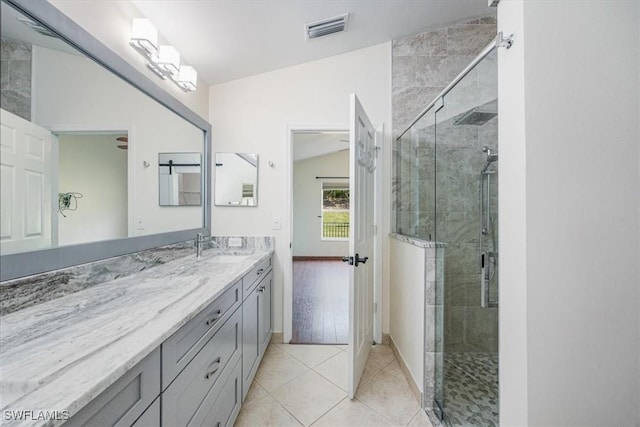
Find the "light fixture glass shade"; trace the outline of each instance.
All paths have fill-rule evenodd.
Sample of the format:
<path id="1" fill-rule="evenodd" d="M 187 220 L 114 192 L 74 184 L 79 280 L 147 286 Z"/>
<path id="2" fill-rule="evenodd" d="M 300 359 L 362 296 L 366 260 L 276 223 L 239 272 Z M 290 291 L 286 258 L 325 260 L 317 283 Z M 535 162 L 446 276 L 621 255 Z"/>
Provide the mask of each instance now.
<path id="1" fill-rule="evenodd" d="M 172 76 L 173 77 L 178 76 L 180 67 L 180 55 L 178 51 L 173 46 L 167 45 L 160 45 L 158 52 L 157 60 L 156 62 L 159 67 L 166 72 L 168 76 Z"/>
<path id="2" fill-rule="evenodd" d="M 183 90 L 188 91 L 195 91 L 197 86 L 197 71 L 191 66 L 182 65 L 184 66 L 180 66 L 179 76 L 176 80 L 176 82 Z"/>
<path id="3" fill-rule="evenodd" d="M 130 45 L 139 50 L 150 57 L 157 51 L 158 33 L 154 26 L 148 19 L 141 18 L 137 18 L 133 20 L 130 38 Z"/>

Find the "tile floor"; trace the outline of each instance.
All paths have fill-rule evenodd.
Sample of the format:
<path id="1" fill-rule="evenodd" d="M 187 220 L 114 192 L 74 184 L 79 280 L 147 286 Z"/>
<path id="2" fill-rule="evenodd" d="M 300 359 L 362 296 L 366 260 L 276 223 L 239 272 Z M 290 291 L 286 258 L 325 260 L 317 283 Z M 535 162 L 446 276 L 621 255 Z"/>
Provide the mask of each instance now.
<path id="1" fill-rule="evenodd" d="M 350 400 L 347 395 L 347 346 L 331 345 L 305 345 L 271 344 L 267 350 L 235 424 L 236 427 L 279 426 L 349 427 L 358 426 L 392 426 L 433 427 L 425 413 L 420 408 L 389 346 L 383 345 L 373 346 L 355 400 Z"/>

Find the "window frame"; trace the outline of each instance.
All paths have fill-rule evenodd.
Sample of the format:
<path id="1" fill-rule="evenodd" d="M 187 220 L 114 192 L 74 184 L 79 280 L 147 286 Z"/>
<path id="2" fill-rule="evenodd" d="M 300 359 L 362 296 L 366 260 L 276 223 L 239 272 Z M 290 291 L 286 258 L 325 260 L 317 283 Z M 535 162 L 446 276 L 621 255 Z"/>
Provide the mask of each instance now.
<path id="1" fill-rule="evenodd" d="M 348 242 L 350 239 L 350 237 L 324 237 L 324 211 L 325 213 L 324 204 L 324 200 L 325 184 L 330 184 L 333 186 L 340 186 L 340 188 L 333 188 L 331 189 L 338 190 L 336 189 L 349 191 L 349 205 L 351 201 L 350 188 L 350 183 L 347 181 L 340 182 L 326 181 L 322 181 L 320 187 L 320 241 L 341 242 Z M 349 220 L 348 224 L 351 225 L 350 206 L 349 209 L 343 210 L 339 210 L 340 213 L 345 211 L 349 213 Z M 350 235 L 350 229 L 348 234 Z"/>

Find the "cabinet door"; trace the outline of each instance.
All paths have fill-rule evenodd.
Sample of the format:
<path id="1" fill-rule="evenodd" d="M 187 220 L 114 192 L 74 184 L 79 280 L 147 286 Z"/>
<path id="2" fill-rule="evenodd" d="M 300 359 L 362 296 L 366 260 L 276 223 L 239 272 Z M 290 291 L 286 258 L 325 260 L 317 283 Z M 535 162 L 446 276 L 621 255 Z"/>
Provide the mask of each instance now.
<path id="1" fill-rule="evenodd" d="M 259 353 L 262 354 L 268 345 L 271 337 L 272 325 L 272 293 L 273 273 L 271 272 L 266 276 L 258 287 L 259 293 L 259 340 L 260 346 Z"/>
<path id="2" fill-rule="evenodd" d="M 160 398 L 158 397 L 151 406 L 146 409 L 144 413 L 139 417 L 131 427 L 160 427 L 161 424 L 160 419 Z"/>
<path id="3" fill-rule="evenodd" d="M 255 288 L 244 302 L 242 307 L 243 317 L 243 333 L 242 342 L 243 342 L 242 355 L 243 400 L 247 393 L 254 375 L 259 352 L 259 331 L 258 327 L 259 305 L 259 295 L 258 288 Z"/>
<path id="4" fill-rule="evenodd" d="M 118 427 L 131 426 L 160 393 L 160 349 L 158 348 L 135 366 L 71 418 L 65 425 L 70 427 L 77 426 L 114 426 Z"/>

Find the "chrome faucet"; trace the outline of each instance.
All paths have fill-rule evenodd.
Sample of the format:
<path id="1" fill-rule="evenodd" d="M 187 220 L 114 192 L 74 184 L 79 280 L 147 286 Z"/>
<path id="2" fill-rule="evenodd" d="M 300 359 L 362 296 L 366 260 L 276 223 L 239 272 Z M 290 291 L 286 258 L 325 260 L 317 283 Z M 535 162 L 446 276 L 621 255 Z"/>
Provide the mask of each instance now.
<path id="1" fill-rule="evenodd" d="M 196 250 L 196 257 L 200 259 L 202 252 L 202 245 L 204 242 L 212 240 L 212 236 L 204 236 L 203 233 L 197 233 L 197 235 L 194 243 Z"/>

